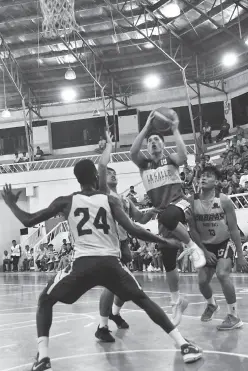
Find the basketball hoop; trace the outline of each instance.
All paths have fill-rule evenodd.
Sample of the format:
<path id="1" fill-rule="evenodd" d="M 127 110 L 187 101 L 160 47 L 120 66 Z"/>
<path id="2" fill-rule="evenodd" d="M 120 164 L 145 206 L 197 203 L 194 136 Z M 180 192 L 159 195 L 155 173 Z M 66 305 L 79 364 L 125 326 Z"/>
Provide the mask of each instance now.
<path id="1" fill-rule="evenodd" d="M 40 5 L 43 16 L 42 30 L 46 38 L 54 38 L 68 34 L 79 27 L 76 22 L 75 18 L 74 7 L 74 0 L 40 0 Z"/>

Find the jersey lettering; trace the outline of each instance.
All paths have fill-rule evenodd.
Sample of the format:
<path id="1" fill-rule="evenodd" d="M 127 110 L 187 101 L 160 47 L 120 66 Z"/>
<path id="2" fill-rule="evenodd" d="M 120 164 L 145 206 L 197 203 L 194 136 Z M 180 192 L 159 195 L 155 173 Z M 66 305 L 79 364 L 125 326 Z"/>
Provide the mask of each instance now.
<path id="1" fill-rule="evenodd" d="M 80 236 L 92 234 L 92 229 L 83 229 L 84 225 L 90 220 L 89 208 L 77 208 L 74 213 L 74 216 L 77 217 L 81 215 L 83 215 L 83 217 L 77 225 L 78 236 L 79 235 Z M 106 210 L 102 207 L 100 207 L 93 223 L 96 229 L 102 229 L 104 233 L 104 234 L 108 234 L 110 227 L 107 223 L 107 215 Z"/>

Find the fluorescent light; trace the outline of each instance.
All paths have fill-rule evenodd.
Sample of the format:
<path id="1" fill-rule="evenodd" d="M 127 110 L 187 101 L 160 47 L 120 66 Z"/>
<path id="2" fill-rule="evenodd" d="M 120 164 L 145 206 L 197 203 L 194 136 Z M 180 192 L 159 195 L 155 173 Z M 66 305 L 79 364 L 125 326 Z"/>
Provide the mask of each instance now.
<path id="1" fill-rule="evenodd" d="M 7 118 L 11 117 L 11 114 L 9 110 L 7 109 L 9 108 L 5 108 L 2 112 L 1 116 L 3 117 L 1 118 Z"/>
<path id="2" fill-rule="evenodd" d="M 235 65 L 238 61 L 238 56 L 233 52 L 228 52 L 230 53 L 226 53 L 223 57 L 222 61 L 223 65 L 227 67 L 231 67 Z"/>
<path id="3" fill-rule="evenodd" d="M 76 79 L 76 74 L 74 70 L 70 67 L 69 67 L 66 72 L 65 75 L 65 79 L 68 80 L 72 80 Z"/>
<path id="4" fill-rule="evenodd" d="M 178 4 L 174 3 L 174 2 L 164 6 L 162 10 L 162 14 L 163 13 L 165 17 L 169 18 L 173 18 L 179 16 L 181 12 Z"/>
<path id="5" fill-rule="evenodd" d="M 144 44 L 144 46 L 146 49 L 150 49 L 154 48 L 154 45 L 153 44 L 149 42 L 149 43 Z"/>
<path id="6" fill-rule="evenodd" d="M 76 98 L 76 94 L 77 95 L 75 90 L 71 88 L 67 88 L 63 90 L 61 94 L 63 100 L 70 102 L 68 101 L 72 101 Z"/>
<path id="7" fill-rule="evenodd" d="M 245 43 L 248 47 L 248 35 L 244 40 Z"/>
<path id="8" fill-rule="evenodd" d="M 144 83 L 146 87 L 152 89 L 158 87 L 160 84 L 160 80 L 159 76 L 152 74 L 150 75 L 149 75 L 144 79 Z"/>

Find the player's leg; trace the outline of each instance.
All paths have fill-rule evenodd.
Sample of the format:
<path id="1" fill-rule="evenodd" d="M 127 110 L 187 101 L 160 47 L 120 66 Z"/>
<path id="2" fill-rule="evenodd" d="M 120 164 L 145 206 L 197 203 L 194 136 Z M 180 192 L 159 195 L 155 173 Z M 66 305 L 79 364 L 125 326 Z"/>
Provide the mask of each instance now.
<path id="1" fill-rule="evenodd" d="M 205 266 L 205 267 L 200 268 L 198 274 L 198 282 L 200 291 L 204 298 L 206 299 L 207 305 L 201 317 L 201 321 L 206 322 L 210 321 L 212 318 L 215 312 L 219 310 L 219 306 L 218 306 L 214 297 L 213 296 L 212 287 L 211 289 L 210 283 L 215 272 L 215 267 L 209 267 Z"/>
<path id="2" fill-rule="evenodd" d="M 223 293 L 225 297 L 227 303 L 228 309 L 228 313 L 221 325 L 217 326 L 217 330 L 230 330 L 242 327 L 243 324 L 239 317 L 237 309 L 236 295 L 235 288 L 231 279 L 230 274 L 232 270 L 232 258 L 220 258 L 217 263 L 216 272 L 217 277 L 221 285 Z"/>
<path id="3" fill-rule="evenodd" d="M 124 266 L 123 266 L 116 261 L 112 260 L 109 266 L 109 274 L 106 278 L 104 284 L 106 286 L 119 297 L 124 301 L 131 300 L 146 312 L 153 322 L 160 326 L 175 342 L 181 349 L 184 361 L 187 363 L 196 361 L 202 357 L 202 351 L 196 346 L 187 341 L 174 326 L 162 309 L 143 292 L 137 281 L 130 271 Z"/>
<path id="4" fill-rule="evenodd" d="M 161 247 L 162 258 L 164 267 L 166 272 L 166 277 L 171 295 L 172 315 L 172 321 L 175 326 L 178 326 L 181 320 L 183 312 L 187 309 L 188 303 L 185 299 L 180 296 L 179 285 L 179 275 L 178 270 L 176 265 L 177 261 L 177 255 L 178 249 L 169 247 Z"/>
<path id="5" fill-rule="evenodd" d="M 184 224 L 186 222 L 186 218 L 185 214 L 189 209 L 190 205 L 187 200 L 181 200 L 176 204 L 170 204 L 159 216 L 159 222 L 167 229 L 177 238 L 186 245 L 186 250 L 180 256 L 181 259 L 185 254 L 190 255 L 196 269 L 206 265 L 206 261 L 205 256 L 203 252 L 195 243 L 190 237 L 186 227 Z"/>
<path id="6" fill-rule="evenodd" d="M 125 302 L 121 300 L 118 296 L 115 295 L 114 298 L 114 302 L 112 307 L 112 311 L 109 316 L 109 320 L 110 319 L 115 322 L 118 328 L 121 329 L 128 329 L 129 327 L 128 323 L 124 320 L 120 314 L 121 309 Z"/>
<path id="7" fill-rule="evenodd" d="M 114 300 L 114 294 L 106 288 L 105 287 L 101 295 L 99 304 L 100 318 L 100 323 L 95 333 L 95 337 L 100 340 L 104 342 L 115 342 L 114 338 L 111 334 L 108 327 L 108 323 L 109 317 L 111 314 L 112 307 Z"/>

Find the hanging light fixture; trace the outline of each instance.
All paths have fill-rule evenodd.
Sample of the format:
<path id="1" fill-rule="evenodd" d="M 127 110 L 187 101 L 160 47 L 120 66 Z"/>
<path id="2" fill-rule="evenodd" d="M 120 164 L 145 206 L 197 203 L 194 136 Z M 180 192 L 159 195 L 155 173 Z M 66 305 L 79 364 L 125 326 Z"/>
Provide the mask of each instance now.
<path id="1" fill-rule="evenodd" d="M 166 4 L 163 8 L 163 13 L 166 18 L 173 18 L 179 16 L 181 12 L 180 8 L 176 1 L 173 1 L 168 4 Z"/>
<path id="2" fill-rule="evenodd" d="M 75 80 L 76 78 L 76 74 L 74 70 L 70 67 L 69 66 L 65 74 L 65 79 L 68 80 Z"/>
<path id="3" fill-rule="evenodd" d="M 3 110 L 1 115 L 3 119 L 4 118 L 8 118 L 11 117 L 11 114 L 7 107 L 6 95 L 5 80 L 5 71 L 3 66 L 3 77 L 4 93 L 5 109 Z"/>

